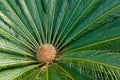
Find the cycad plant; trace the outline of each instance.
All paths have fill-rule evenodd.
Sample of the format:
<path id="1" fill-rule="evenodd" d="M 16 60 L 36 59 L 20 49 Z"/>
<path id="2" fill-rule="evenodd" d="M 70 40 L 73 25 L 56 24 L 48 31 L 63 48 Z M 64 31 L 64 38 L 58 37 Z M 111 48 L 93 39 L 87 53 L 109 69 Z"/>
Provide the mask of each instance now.
<path id="1" fill-rule="evenodd" d="M 120 80 L 120 0 L 0 0 L 0 58 L 0 80 Z"/>

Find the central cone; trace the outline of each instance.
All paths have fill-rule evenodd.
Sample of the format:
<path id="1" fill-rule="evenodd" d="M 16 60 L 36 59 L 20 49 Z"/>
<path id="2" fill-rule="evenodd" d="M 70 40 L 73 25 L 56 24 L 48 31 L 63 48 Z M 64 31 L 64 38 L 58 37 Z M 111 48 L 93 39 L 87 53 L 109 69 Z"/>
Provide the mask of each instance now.
<path id="1" fill-rule="evenodd" d="M 36 58 L 37 58 L 39 62 L 47 64 L 47 63 L 51 63 L 55 58 L 56 54 L 56 50 L 52 45 L 48 44 L 44 44 L 40 46 L 36 54 Z"/>

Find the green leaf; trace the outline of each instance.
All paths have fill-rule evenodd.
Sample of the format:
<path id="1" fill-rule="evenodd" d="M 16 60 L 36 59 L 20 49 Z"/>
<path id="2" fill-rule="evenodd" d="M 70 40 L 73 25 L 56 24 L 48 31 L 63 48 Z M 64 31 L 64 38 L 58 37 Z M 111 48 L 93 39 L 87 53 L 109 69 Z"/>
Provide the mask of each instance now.
<path id="1" fill-rule="evenodd" d="M 103 76 L 102 77 L 106 76 L 110 76 L 106 78 L 109 79 L 111 78 L 116 80 L 119 79 L 120 75 L 119 77 L 120 69 L 120 62 L 119 64 L 120 60 L 119 53 L 115 53 L 104 51 L 88 50 L 86 51 L 81 51 L 68 53 L 64 54 L 59 58 L 58 57 L 58 61 L 59 61 L 66 64 L 70 65 L 70 64 L 74 66 L 75 67 L 79 67 L 83 69 L 82 71 L 88 73 L 86 74 L 90 74 L 90 73 L 94 75 L 92 76 L 98 75 L 99 79 L 100 77 L 99 75 Z M 103 74 L 105 75 L 102 75 Z"/>
<path id="2" fill-rule="evenodd" d="M 43 43 L 45 43 L 45 37 L 42 25 L 41 20 L 41 18 L 38 12 L 37 3 L 37 1 L 35 0 L 30 0 L 26 1 L 26 3 L 28 7 L 31 14 L 31 16 L 32 16 L 37 28 L 40 35 L 42 39 Z"/>
<path id="3" fill-rule="evenodd" d="M 50 65 L 48 71 L 49 79 L 47 80 L 62 80 L 61 77 L 58 72 L 55 66 L 54 65 Z"/>
<path id="4" fill-rule="evenodd" d="M 47 80 L 47 73 L 46 69 L 47 71 L 46 66 L 42 66 L 42 68 L 41 66 L 42 72 L 39 73 L 39 75 L 38 80 Z"/>
<path id="5" fill-rule="evenodd" d="M 16 37 L 7 31 L 1 28 L 0 29 L 1 34 L 0 32 L 0 34 L 5 38 L 8 40 L 9 40 L 15 44 L 19 45 L 26 48 L 26 47 L 34 51 L 30 44 L 23 39 L 24 38 L 21 39 L 17 37 Z"/>
<path id="6" fill-rule="evenodd" d="M 70 10 L 66 10 L 66 12 L 64 16 L 65 16 L 60 26 L 60 29 L 58 33 L 60 35 L 57 36 L 57 40 L 56 40 L 54 45 L 56 46 L 58 42 L 62 36 L 63 33 L 65 33 L 65 30 L 68 25 L 69 27 L 68 23 L 69 25 L 72 21 L 73 15 L 76 14 L 77 16 L 77 13 L 75 13 L 80 5 L 81 4 L 81 0 L 68 0 L 70 4 L 68 8 Z M 56 7 L 57 9 L 58 4 Z M 78 13 L 79 13 L 79 12 L 78 11 Z"/>
<path id="7" fill-rule="evenodd" d="M 53 26 L 55 11 L 55 7 L 57 4 L 56 5 L 56 0 L 51 0 L 49 3 L 48 8 L 49 6 L 48 12 L 48 16 L 49 22 L 48 23 L 50 30 L 48 30 L 48 43 L 51 43 L 52 38 L 51 40 L 52 36 Z"/>
<path id="8" fill-rule="evenodd" d="M 5 54 L 7 53 L 1 53 L 0 51 L 0 70 L 7 69 L 12 67 L 21 66 L 33 64 L 38 62 L 33 59 L 27 57 L 23 57 L 16 55 L 10 55 L 9 53 Z"/>
<path id="9" fill-rule="evenodd" d="M 70 79 L 75 80 L 75 79 L 72 74 L 62 67 L 60 65 L 56 64 L 54 65 L 56 66 L 64 72 Z"/>
<path id="10" fill-rule="evenodd" d="M 0 80 L 119 80 L 120 78 L 120 0 L 0 0 Z M 39 49 L 42 44 L 52 44 L 55 48 L 57 53 L 55 58 L 52 63 L 42 64 L 37 60 L 36 55 Z"/>
<path id="11" fill-rule="evenodd" d="M 60 26 L 62 22 L 65 15 L 67 8 L 68 10 L 69 5 L 70 5 L 68 1 L 64 0 L 62 4 L 61 9 L 59 13 L 60 14 L 57 19 L 57 22 L 54 32 L 55 30 L 54 35 L 52 40 L 52 44 L 54 44 L 56 36 L 57 36 L 58 31 L 60 28 Z"/>
<path id="12" fill-rule="evenodd" d="M 115 51 L 113 50 L 117 51 L 118 50 L 119 52 L 120 46 L 118 45 L 120 41 L 120 26 L 119 28 L 120 22 L 120 18 L 115 17 L 115 18 L 110 21 L 108 22 L 110 23 L 104 24 L 101 26 L 94 29 L 87 34 L 83 36 L 76 40 L 72 43 L 66 48 L 65 47 L 65 51 L 69 51 L 69 50 L 71 51 L 84 50 L 88 49 L 87 50 L 95 49 L 96 50 L 104 50 Z"/>
<path id="13" fill-rule="evenodd" d="M 39 74 L 42 72 L 42 68 L 40 68 L 35 75 L 36 76 L 31 76 L 35 78 L 34 79 L 35 80 L 39 78 Z M 31 80 L 32 80 L 32 78 L 30 78 Z"/>
<path id="14" fill-rule="evenodd" d="M 31 26 L 36 36 L 39 43 L 40 44 L 42 44 L 41 36 L 40 35 L 36 25 L 31 14 L 28 6 L 27 5 L 27 1 L 22 0 L 24 1 L 20 1 L 18 0 L 19 3 L 21 8 L 24 12 L 25 15 Z"/>
<path id="15" fill-rule="evenodd" d="M 38 69 L 40 68 L 36 69 L 34 71 L 34 69 L 29 71 L 28 73 L 27 71 L 28 74 L 25 73 L 25 78 L 24 76 L 23 80 L 34 80 L 34 78 L 38 72 L 39 70 Z"/>
<path id="16" fill-rule="evenodd" d="M 94 11 L 96 12 L 94 12 L 90 15 L 86 16 L 89 18 L 85 18 L 82 23 L 75 26 L 76 25 L 72 26 L 75 28 L 73 29 L 71 29 L 72 27 L 69 29 L 67 33 L 65 34 L 68 35 L 64 41 L 64 42 L 61 47 L 65 46 L 66 45 L 71 42 L 71 41 L 77 37 L 81 34 L 82 34 L 89 29 L 94 27 L 94 26 L 99 24 L 97 23 L 100 23 L 110 19 L 111 17 L 111 15 L 118 15 L 120 12 L 119 7 L 120 9 L 120 4 L 119 6 L 120 1 L 118 0 L 112 1 L 114 0 L 109 0 L 105 1 L 107 2 L 103 1 L 103 5 L 102 3 L 99 7 L 103 7 L 101 8 L 96 8 L 98 9 Z M 67 34 L 68 32 L 69 34 L 70 35 Z M 71 31 L 70 33 L 69 30 Z M 91 0 L 93 1 L 95 0 Z M 88 11 L 90 10 L 86 10 Z M 86 12 L 88 13 L 90 12 Z M 92 5 L 92 2 L 91 3 Z M 109 6 L 106 6 L 107 5 Z"/>
<path id="17" fill-rule="evenodd" d="M 38 65 L 34 65 L 32 66 L 28 66 L 15 68 L 7 70 L 1 71 L 0 70 L 0 74 L 1 80 L 17 80 L 15 79 L 28 71 L 37 67 L 38 67 Z"/>
<path id="18" fill-rule="evenodd" d="M 25 55 L 33 57 L 35 56 L 33 54 L 26 51 L 25 50 L 25 49 L 20 46 L 15 45 L 15 44 L 8 41 L 4 39 L 3 40 L 0 36 L 0 50 L 2 50 L 7 52 L 11 51 L 9 52 L 13 52 L 17 54 L 17 53 L 23 55 Z"/>
<path id="19" fill-rule="evenodd" d="M 72 66 L 61 63 L 58 63 L 60 67 L 61 66 L 63 68 L 73 76 L 75 80 L 97 80 L 89 75 L 84 74 L 80 73 L 80 69 L 78 68 L 72 67 Z M 66 74 L 65 74 L 66 76 L 68 75 Z"/>
<path id="20" fill-rule="evenodd" d="M 27 48 L 20 46 L 22 45 L 17 45 L 11 42 L 6 39 L 0 37 L 0 46 L 8 47 L 16 49 L 19 49 L 24 51 L 28 51 L 28 49 L 25 49 Z"/>
<path id="21" fill-rule="evenodd" d="M 80 14 L 77 16 L 77 19 L 73 22 L 72 26 L 70 25 L 70 27 L 68 27 L 66 33 L 63 34 L 63 37 L 60 42 L 59 45 L 57 47 L 59 47 L 59 46 L 66 37 L 68 35 L 73 28 L 73 27 L 75 27 L 75 25 L 82 16 L 85 15 L 86 11 L 88 11 L 89 8 L 91 8 L 91 6 L 95 3 L 95 0 L 91 0 L 90 2 L 88 0 L 89 4 L 88 3 L 85 3 L 85 6 L 83 6 L 83 5 L 79 6 L 79 8 L 84 8 L 82 12 L 80 12 Z M 84 3 L 84 1 L 80 3 Z M 86 4 L 88 5 L 86 6 Z M 66 28 L 66 25 L 65 28 Z M 72 15 L 72 16 L 74 16 Z M 85 1 L 86 2 L 86 1 Z M 80 5 L 80 4 L 79 4 Z M 85 8 L 84 7 L 85 7 Z M 71 22 L 72 23 L 72 22 Z"/>
<path id="22" fill-rule="evenodd" d="M 15 11 L 14 10 L 7 1 L 2 1 L 1 4 L 2 5 L 0 9 L 0 13 L 1 15 L 0 19 L 12 28 L 15 32 L 23 37 L 33 44 L 34 46 L 38 45 L 37 41 L 35 39 L 28 30 L 22 21 L 20 17 L 19 19 L 19 15 L 15 13 L 17 12 Z M 29 35 L 29 39 L 28 37 Z"/>

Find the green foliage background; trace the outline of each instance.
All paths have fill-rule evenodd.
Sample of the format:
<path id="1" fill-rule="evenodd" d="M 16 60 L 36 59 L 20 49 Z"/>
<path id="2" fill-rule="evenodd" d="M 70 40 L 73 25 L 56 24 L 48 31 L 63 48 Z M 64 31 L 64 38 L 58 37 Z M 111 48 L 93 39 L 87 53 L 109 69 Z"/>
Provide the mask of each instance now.
<path id="1" fill-rule="evenodd" d="M 0 0 L 0 80 L 120 80 L 120 0 Z M 46 64 L 44 65 L 39 63 L 36 59 L 36 54 L 38 47 L 42 44 L 52 44 L 57 50 L 57 55 L 54 62 L 50 64 Z"/>

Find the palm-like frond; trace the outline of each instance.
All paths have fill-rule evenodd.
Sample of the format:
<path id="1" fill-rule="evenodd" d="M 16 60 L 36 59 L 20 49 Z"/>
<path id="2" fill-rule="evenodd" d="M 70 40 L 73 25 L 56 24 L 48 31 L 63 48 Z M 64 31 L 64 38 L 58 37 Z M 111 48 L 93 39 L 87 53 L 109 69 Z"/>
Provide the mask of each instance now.
<path id="1" fill-rule="evenodd" d="M 62 63 L 67 63 L 65 64 L 72 66 L 70 67 L 75 67 L 73 66 L 78 67 L 78 65 L 81 69 L 80 73 L 81 72 L 88 72 L 88 73 L 90 72 L 93 76 L 98 75 L 99 79 L 103 76 L 99 75 L 102 73 L 106 75 L 107 77 L 104 79 L 108 79 L 108 80 L 112 78 L 113 80 L 115 77 L 115 80 L 119 79 L 120 75 L 119 77 L 120 71 L 120 66 L 119 68 L 120 64 L 119 59 L 120 59 L 120 55 L 119 53 L 115 53 L 103 51 L 102 50 L 100 51 L 92 50 L 94 51 L 90 50 L 90 51 L 88 50 L 86 51 L 79 51 L 74 53 L 74 52 L 66 54 L 65 54 L 58 59 L 59 61 L 60 59 Z M 109 77 L 107 76 L 112 75 L 114 76 Z M 87 71 L 87 69 L 89 70 L 90 68 L 90 71 Z"/>
<path id="2" fill-rule="evenodd" d="M 82 39 L 81 37 L 74 42 L 69 45 L 66 49 L 63 50 L 68 51 L 70 50 L 70 51 L 85 50 L 93 49 L 102 50 L 109 50 L 113 51 L 111 50 L 119 51 L 120 45 L 119 47 L 120 33 L 119 35 L 120 27 L 119 29 L 120 25 L 119 27 L 120 23 L 120 17 L 119 19 L 120 14 L 119 17 L 117 14 L 117 16 L 112 18 L 111 20 L 106 23 L 102 23 L 102 27 L 101 25 L 97 27 L 95 27 L 92 29 L 91 29 L 89 33 L 86 33 L 86 35 L 82 36 Z M 79 43 L 81 44 L 78 44 Z"/>
<path id="3" fill-rule="evenodd" d="M 120 20 L 120 0 L 0 0 L 0 80 L 119 80 L 120 78 Z M 40 46 L 44 44 L 52 44 L 56 48 L 57 52 L 55 60 L 51 63 L 43 64 L 37 61 L 36 56 L 37 50 L 38 52 Z"/>

